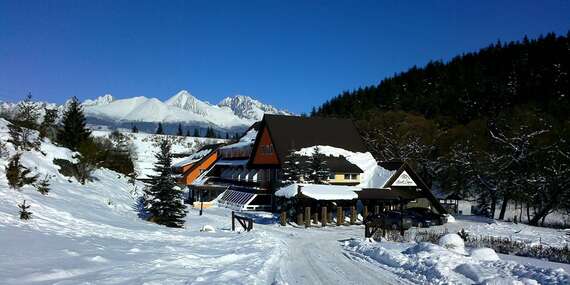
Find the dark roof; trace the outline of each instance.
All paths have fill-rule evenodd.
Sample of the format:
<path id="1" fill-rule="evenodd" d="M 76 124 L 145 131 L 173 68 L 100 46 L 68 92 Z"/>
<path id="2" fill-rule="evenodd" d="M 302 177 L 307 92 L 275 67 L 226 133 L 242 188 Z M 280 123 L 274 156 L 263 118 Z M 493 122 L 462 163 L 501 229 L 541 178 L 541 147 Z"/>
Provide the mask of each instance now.
<path id="1" fill-rule="evenodd" d="M 367 150 L 356 128 L 351 120 L 347 119 L 293 116 L 265 114 L 262 121 L 262 125 L 267 127 L 280 162 L 289 154 L 291 150 L 298 150 L 302 148 L 318 145 L 325 145 L 344 149 L 349 151 L 360 152 L 366 152 Z M 261 134 L 259 131 L 256 143 L 259 139 Z"/>
<path id="2" fill-rule="evenodd" d="M 361 169 L 356 165 L 348 161 L 346 158 L 342 157 L 326 156 L 324 159 L 328 168 L 333 172 L 354 173 L 363 173 L 362 169 Z"/>
<path id="3" fill-rule="evenodd" d="M 389 189 L 364 189 L 357 192 L 359 199 L 368 200 L 368 199 L 375 200 L 400 200 L 398 199 L 407 200 L 413 200 L 424 197 L 423 193 L 416 191 L 410 191 L 410 189 L 393 188 Z"/>
<path id="4" fill-rule="evenodd" d="M 383 161 L 378 163 L 378 165 L 385 169 L 389 171 L 393 171 L 398 170 L 404 165 L 404 162 L 395 160 L 391 160 L 393 161 Z"/>

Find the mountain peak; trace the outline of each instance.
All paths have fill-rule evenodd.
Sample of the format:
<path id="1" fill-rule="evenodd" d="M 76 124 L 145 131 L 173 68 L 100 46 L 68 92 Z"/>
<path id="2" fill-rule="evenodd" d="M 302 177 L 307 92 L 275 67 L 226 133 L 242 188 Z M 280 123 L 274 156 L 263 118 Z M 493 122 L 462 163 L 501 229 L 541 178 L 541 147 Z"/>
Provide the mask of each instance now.
<path id="1" fill-rule="evenodd" d="M 97 97 L 95 100 L 87 99 L 82 103 L 82 105 L 87 106 L 93 106 L 106 105 L 114 101 L 114 97 L 110 94 L 105 94 L 105 95 Z"/>
<path id="2" fill-rule="evenodd" d="M 230 108 L 238 117 L 250 120 L 254 120 L 257 121 L 262 119 L 264 113 L 275 114 L 280 114 L 291 115 L 287 112 L 281 111 L 270 105 L 264 104 L 259 101 L 248 96 L 238 94 L 232 97 L 228 97 L 222 100 L 217 106 Z"/>
<path id="3" fill-rule="evenodd" d="M 166 105 L 180 108 L 198 114 L 203 115 L 207 115 L 207 109 L 209 105 L 193 96 L 189 91 L 185 90 L 181 90 L 173 96 L 164 102 Z"/>

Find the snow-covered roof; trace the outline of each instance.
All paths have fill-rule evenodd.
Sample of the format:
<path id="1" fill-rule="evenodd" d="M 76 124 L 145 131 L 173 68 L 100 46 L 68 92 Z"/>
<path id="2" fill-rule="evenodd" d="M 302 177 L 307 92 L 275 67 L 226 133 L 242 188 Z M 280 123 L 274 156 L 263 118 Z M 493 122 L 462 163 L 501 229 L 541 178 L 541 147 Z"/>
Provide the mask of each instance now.
<path id="1" fill-rule="evenodd" d="M 253 145 L 257 136 L 257 130 L 254 129 L 256 128 L 251 128 L 245 135 L 241 137 L 239 141 L 233 144 L 221 147 L 220 149 L 227 149 L 240 148 Z"/>
<path id="2" fill-rule="evenodd" d="M 321 153 L 327 156 L 344 157 L 351 163 L 359 167 L 363 172 L 361 176 L 361 183 L 356 186 L 363 188 L 383 188 L 390 178 L 395 174 L 396 170 L 388 170 L 379 165 L 370 152 L 354 152 L 335 147 L 318 145 L 319 146 L 314 146 L 303 148 L 296 152 L 301 155 L 310 156 L 314 152 L 314 148 L 317 147 Z"/>
<path id="3" fill-rule="evenodd" d="M 299 194 L 318 200 L 351 200 L 359 198 L 356 192 L 361 190 L 361 188 L 352 186 L 334 185 L 311 184 L 297 183 L 292 184 L 288 185 L 281 188 L 275 192 L 275 196 L 290 198 L 297 196 Z"/>
<path id="4" fill-rule="evenodd" d="M 174 167 L 182 167 L 186 165 L 194 163 L 200 160 L 212 152 L 212 149 L 204 149 L 199 151 L 198 151 L 189 156 L 180 159 L 175 161 L 172 165 Z"/>

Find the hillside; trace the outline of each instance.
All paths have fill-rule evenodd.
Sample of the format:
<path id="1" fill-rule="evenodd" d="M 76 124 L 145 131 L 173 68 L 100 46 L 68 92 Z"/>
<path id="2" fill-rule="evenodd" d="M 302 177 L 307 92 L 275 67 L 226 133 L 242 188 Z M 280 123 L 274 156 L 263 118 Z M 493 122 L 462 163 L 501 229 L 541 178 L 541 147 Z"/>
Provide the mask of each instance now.
<path id="1" fill-rule="evenodd" d="M 173 155 L 177 156 L 184 154 L 190 154 L 196 151 L 204 145 L 218 143 L 227 141 L 223 139 L 218 139 L 198 137 L 189 137 L 166 135 L 162 135 L 139 133 L 121 132 L 126 136 L 133 147 L 134 161 L 135 170 L 137 174 L 137 178 L 148 178 L 149 175 L 154 175 L 153 166 L 155 159 L 154 154 L 157 152 L 159 143 L 163 138 L 167 137 L 171 141 Z M 112 131 L 100 130 L 95 130 L 91 133 L 96 137 L 107 137 Z"/>
<path id="2" fill-rule="evenodd" d="M 498 42 L 478 51 L 457 56 L 448 62 L 433 61 L 423 67 L 413 67 L 392 77 L 383 79 L 378 85 L 368 86 L 345 92 L 326 102 L 313 111 L 313 115 L 361 118 L 370 110 L 398 110 L 417 113 L 429 118 L 443 118 L 464 124 L 478 118 L 492 116 L 519 105 L 534 104 L 547 113 L 564 120 L 570 110 L 570 33 L 565 36 L 557 36 L 553 34 L 531 40 L 525 38 L 520 42 L 502 43 Z"/>

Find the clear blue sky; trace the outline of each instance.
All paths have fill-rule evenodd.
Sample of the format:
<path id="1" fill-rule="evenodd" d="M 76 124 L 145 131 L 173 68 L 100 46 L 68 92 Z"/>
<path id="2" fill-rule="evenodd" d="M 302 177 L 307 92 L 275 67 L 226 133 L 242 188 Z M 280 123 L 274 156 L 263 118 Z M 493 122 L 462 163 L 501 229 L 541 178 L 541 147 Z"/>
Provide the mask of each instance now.
<path id="1" fill-rule="evenodd" d="M 448 59 L 463 52 L 472 51 L 499 40 L 505 41 L 521 39 L 525 34 L 532 38 L 552 31 L 564 35 L 570 28 L 570 1 L 279 1 L 275 0 L 255 1 L 76 1 L 54 0 L 48 1 L 0 0 L 0 100 L 18 100 L 30 91 L 39 100 L 62 102 L 74 95 L 81 99 L 92 98 L 109 92 L 119 98 L 141 96 L 167 98 L 181 89 L 186 89 L 199 98 L 215 103 L 227 96 L 243 94 L 298 113 L 306 111 L 345 90 L 378 83 L 382 78 L 416 65 L 423 65 L 431 59 Z"/>

